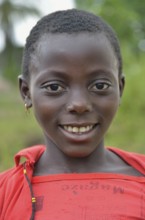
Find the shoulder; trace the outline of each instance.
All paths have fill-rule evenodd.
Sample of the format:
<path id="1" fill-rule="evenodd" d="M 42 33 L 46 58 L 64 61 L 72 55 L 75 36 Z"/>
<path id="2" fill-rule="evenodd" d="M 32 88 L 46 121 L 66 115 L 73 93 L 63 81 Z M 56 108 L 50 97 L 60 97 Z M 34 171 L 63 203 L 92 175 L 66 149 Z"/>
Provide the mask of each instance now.
<path id="1" fill-rule="evenodd" d="M 8 191 L 12 190 L 12 189 L 16 190 L 15 189 L 20 182 L 22 182 L 22 180 L 24 175 L 23 174 L 23 164 L 21 164 L 17 166 L 1 173 L 0 174 L 0 195 L 3 191 L 4 192 L 6 193 L 6 189 L 8 189 Z"/>
<path id="2" fill-rule="evenodd" d="M 37 146 L 28 148 L 22 150 L 16 154 L 15 159 L 16 166 L 15 167 L 4 172 L 0 174 L 0 199 L 1 197 L 0 201 L 0 219 L 15 219 L 12 217 L 16 216 L 17 210 L 18 210 L 24 206 L 24 202 L 22 201 L 25 201 L 25 207 L 26 205 L 29 210 L 31 210 L 31 198 L 29 186 L 27 179 L 28 177 L 31 182 L 31 180 L 33 173 L 34 165 L 45 150 L 45 146 Z M 19 162 L 21 161 L 21 157 L 22 157 L 26 158 L 24 163 Z M 10 208 L 8 210 L 8 207 L 12 207 Z"/>
<path id="3" fill-rule="evenodd" d="M 131 166 L 133 167 L 140 172 L 145 175 L 145 155 L 133 152 L 130 152 L 119 149 L 118 148 L 108 147 L 109 150 L 116 154 L 127 163 Z"/>
<path id="4" fill-rule="evenodd" d="M 25 163 L 21 163 L 21 159 L 22 157 L 26 159 L 27 168 L 30 169 L 32 168 L 39 158 L 44 151 L 45 150 L 45 146 L 38 145 L 40 146 L 29 147 L 31 148 L 26 148 L 18 152 L 15 156 L 15 167 L 1 173 L 0 174 L 0 187 L 1 187 L 6 184 L 11 183 L 15 183 L 19 182 L 20 179 L 24 176 L 23 169 L 24 169 L 23 164 Z"/>
<path id="5" fill-rule="evenodd" d="M 0 199 L 0 219 L 3 212 L 4 213 L 5 213 L 7 209 L 8 205 L 10 205 L 11 204 L 15 194 L 16 196 L 17 194 L 19 189 L 22 188 L 23 184 L 23 178 L 24 180 L 23 173 L 23 165 L 20 165 L 16 167 L 8 170 L 0 174 L 0 198 L 4 198 L 2 199 Z"/>

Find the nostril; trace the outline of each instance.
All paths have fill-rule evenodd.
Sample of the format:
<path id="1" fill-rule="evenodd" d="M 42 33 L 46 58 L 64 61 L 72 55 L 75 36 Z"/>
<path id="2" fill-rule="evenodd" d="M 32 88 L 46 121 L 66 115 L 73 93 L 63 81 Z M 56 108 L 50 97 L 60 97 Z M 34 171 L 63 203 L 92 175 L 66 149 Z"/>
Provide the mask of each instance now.
<path id="1" fill-rule="evenodd" d="M 78 103 L 73 103 L 68 105 L 67 107 L 67 111 L 69 112 L 76 113 L 74 112 L 78 113 L 81 113 L 88 112 L 92 110 L 92 106 L 91 105 L 86 103 L 80 103 L 82 102 Z"/>
<path id="2" fill-rule="evenodd" d="M 70 106 L 67 106 L 67 110 L 70 112 L 74 111 L 74 109 L 72 105 L 68 105 Z"/>

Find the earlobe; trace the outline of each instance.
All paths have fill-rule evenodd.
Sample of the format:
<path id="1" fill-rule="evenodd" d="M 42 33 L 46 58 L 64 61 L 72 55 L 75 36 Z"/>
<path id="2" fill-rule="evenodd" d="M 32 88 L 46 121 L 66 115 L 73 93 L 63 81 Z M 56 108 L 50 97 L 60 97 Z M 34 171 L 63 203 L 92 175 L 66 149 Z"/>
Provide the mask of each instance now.
<path id="1" fill-rule="evenodd" d="M 125 78 L 124 74 L 120 74 L 122 75 L 119 77 L 119 88 L 120 92 L 120 96 L 121 98 L 124 90 L 125 84 Z"/>
<path id="2" fill-rule="evenodd" d="M 19 88 L 21 96 L 25 104 L 26 107 L 27 105 L 27 108 L 31 108 L 32 106 L 31 96 L 30 91 L 29 85 L 26 79 L 25 80 L 21 74 L 18 78 L 19 82 Z"/>

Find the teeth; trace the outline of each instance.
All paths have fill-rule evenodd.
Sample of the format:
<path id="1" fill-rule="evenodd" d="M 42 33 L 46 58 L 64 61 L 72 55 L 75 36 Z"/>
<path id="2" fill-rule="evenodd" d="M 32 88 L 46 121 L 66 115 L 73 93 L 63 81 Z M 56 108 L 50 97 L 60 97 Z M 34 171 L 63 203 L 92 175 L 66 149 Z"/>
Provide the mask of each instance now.
<path id="1" fill-rule="evenodd" d="M 81 127 L 79 128 L 79 132 L 82 133 L 88 131 L 87 129 L 88 125 L 87 127 Z"/>
<path id="2" fill-rule="evenodd" d="M 72 131 L 75 133 L 79 132 L 79 128 L 78 127 L 74 127 L 73 126 Z"/>
<path id="3" fill-rule="evenodd" d="M 67 127 L 66 125 L 67 128 L 66 128 L 69 132 L 73 132 L 73 128 L 70 126 Z"/>
<path id="4" fill-rule="evenodd" d="M 90 131 L 93 127 L 93 125 L 87 125 L 89 126 L 79 127 L 65 126 L 64 125 L 64 130 L 65 130 L 72 133 L 84 133 Z"/>

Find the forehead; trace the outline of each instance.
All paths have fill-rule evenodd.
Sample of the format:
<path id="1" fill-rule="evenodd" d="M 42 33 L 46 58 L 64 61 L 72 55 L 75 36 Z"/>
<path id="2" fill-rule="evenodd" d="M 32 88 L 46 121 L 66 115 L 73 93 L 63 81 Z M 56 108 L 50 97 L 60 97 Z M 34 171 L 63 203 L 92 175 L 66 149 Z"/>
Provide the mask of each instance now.
<path id="1" fill-rule="evenodd" d="M 116 66 L 118 62 L 114 52 L 111 45 L 109 41 L 105 35 L 101 33 L 78 33 L 70 34 L 62 33 L 56 34 L 44 34 L 40 39 L 36 47 L 35 53 L 32 60 L 35 67 L 39 69 L 40 65 L 46 65 L 58 63 L 66 63 L 66 61 L 70 61 L 73 62 L 74 60 L 74 65 L 78 64 L 83 65 L 84 65 L 84 61 L 88 61 L 94 62 L 94 60 L 98 62 L 107 62 L 111 63 Z M 66 59 L 63 58 L 65 57 Z"/>

